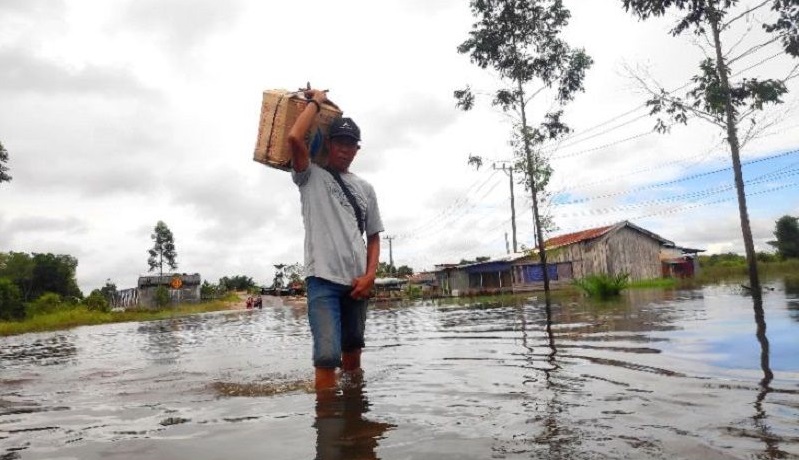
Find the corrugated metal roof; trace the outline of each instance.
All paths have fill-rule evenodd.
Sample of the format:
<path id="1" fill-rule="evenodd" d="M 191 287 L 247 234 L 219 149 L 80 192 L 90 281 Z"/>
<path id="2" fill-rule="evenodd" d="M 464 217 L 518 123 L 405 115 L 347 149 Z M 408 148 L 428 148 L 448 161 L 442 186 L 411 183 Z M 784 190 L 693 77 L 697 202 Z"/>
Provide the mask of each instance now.
<path id="1" fill-rule="evenodd" d="M 546 245 L 547 249 L 560 247 L 591 240 L 601 237 L 612 231 L 628 227 L 658 241 L 663 245 L 668 246 L 674 246 L 673 242 L 628 221 L 623 221 L 616 224 L 608 226 L 594 228 L 555 237 L 546 241 Z"/>
<path id="2" fill-rule="evenodd" d="M 547 240 L 545 245 L 547 249 L 570 245 L 580 242 L 591 240 L 602 236 L 615 227 L 615 225 L 607 226 L 584 230 L 581 231 L 555 237 Z"/>

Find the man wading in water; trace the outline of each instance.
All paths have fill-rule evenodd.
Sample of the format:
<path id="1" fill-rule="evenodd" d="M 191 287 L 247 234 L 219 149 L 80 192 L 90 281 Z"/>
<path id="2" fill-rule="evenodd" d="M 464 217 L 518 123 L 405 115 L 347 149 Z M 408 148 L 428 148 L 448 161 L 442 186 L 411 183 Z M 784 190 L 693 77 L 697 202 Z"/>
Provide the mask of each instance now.
<path id="1" fill-rule="evenodd" d="M 331 123 L 326 145 L 329 153 L 327 169 L 311 163 L 305 139 L 323 103 L 328 100 L 324 91 L 310 89 L 304 92 L 309 102 L 292 127 L 288 139 L 292 154 L 292 178 L 300 190 L 305 236 L 304 250 L 309 322 L 313 338 L 313 358 L 315 369 L 315 385 L 317 390 L 336 388 L 336 367 L 346 372 L 360 370 L 361 351 L 364 346 L 364 336 L 367 302 L 373 288 L 378 265 L 380 244 L 379 233 L 384 231 L 373 186 L 348 170 L 359 149 L 360 130 L 350 118 L 338 118 Z M 366 245 L 362 235 L 365 231 Z"/>

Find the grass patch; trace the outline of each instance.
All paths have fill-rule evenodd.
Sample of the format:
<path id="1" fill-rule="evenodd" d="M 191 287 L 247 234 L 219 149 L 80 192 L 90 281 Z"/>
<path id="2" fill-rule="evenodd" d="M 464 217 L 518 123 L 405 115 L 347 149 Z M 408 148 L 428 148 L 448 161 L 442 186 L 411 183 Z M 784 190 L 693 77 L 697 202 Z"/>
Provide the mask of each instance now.
<path id="1" fill-rule="evenodd" d="M 609 299 L 614 297 L 618 297 L 623 289 L 627 288 L 628 284 L 629 274 L 623 273 L 615 276 L 610 276 L 605 274 L 593 275 L 580 279 L 575 280 L 574 284 L 584 292 L 591 297 L 603 300 Z"/>
<path id="2" fill-rule="evenodd" d="M 646 288 L 671 288 L 675 287 L 679 285 L 679 280 L 674 278 L 653 278 L 655 279 L 650 279 L 634 281 L 629 282 L 626 287 L 631 289 Z"/>
<path id="3" fill-rule="evenodd" d="M 239 301 L 238 295 L 232 297 L 227 295 L 224 299 L 194 304 L 180 304 L 160 310 L 130 310 L 119 312 L 104 312 L 88 310 L 85 306 L 79 306 L 61 309 L 56 311 L 33 316 L 22 321 L 0 322 L 0 336 L 4 336 L 35 332 L 40 332 L 73 328 L 78 326 L 137 321 L 148 321 L 172 318 L 195 314 L 228 309 L 232 301 Z"/>

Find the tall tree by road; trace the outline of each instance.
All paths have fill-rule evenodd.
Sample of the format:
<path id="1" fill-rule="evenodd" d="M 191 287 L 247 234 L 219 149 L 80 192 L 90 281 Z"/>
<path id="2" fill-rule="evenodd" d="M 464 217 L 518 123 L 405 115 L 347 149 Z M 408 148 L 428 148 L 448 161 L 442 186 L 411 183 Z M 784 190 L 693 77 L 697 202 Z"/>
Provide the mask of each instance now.
<path id="1" fill-rule="evenodd" d="M 148 259 L 149 271 L 154 271 L 157 267 L 160 275 L 163 275 L 163 267 L 166 263 L 170 269 L 175 270 L 178 266 L 176 262 L 177 255 L 175 249 L 173 234 L 166 224 L 162 221 L 158 221 L 150 238 L 155 242 L 153 248 L 149 250 L 149 257 Z"/>
<path id="2" fill-rule="evenodd" d="M 10 169 L 4 165 L 8 162 L 9 156 L 8 152 L 0 141 L 0 183 L 5 182 L 9 182 L 13 178 L 6 172 Z"/>
<path id="3" fill-rule="evenodd" d="M 732 65 L 773 43 L 779 42 L 788 56 L 799 57 L 799 0 L 767 0 L 745 5 L 737 0 L 622 0 L 624 8 L 642 20 L 655 16 L 662 16 L 675 9 L 680 19 L 670 32 L 675 37 L 689 30 L 709 45 L 705 58 L 700 64 L 700 73 L 692 78 L 694 87 L 682 98 L 660 88 L 647 103 L 653 114 L 666 113 L 674 122 L 687 123 L 689 116 L 700 118 L 717 126 L 724 131 L 730 148 L 742 230 L 751 287 L 754 292 L 760 293 L 760 284 L 756 261 L 756 255 L 750 225 L 740 158 L 741 144 L 757 133 L 759 127 L 752 117 L 763 109 L 764 105 L 782 103 L 782 97 L 787 91 L 785 82 L 796 75 L 797 66 L 781 79 L 744 78 L 739 81 L 731 81 Z M 747 30 L 751 30 L 759 10 L 771 6 L 772 18 L 763 20 L 762 27 L 770 36 L 743 49 L 739 48 L 747 36 L 736 27 L 740 21 L 753 21 Z M 742 140 L 738 132 L 744 120 L 752 120 Z M 669 125 L 659 119 L 655 129 L 662 132 L 668 130 Z"/>
<path id="4" fill-rule="evenodd" d="M 570 130 L 562 120 L 564 105 L 572 100 L 578 91 L 582 91 L 585 73 L 594 61 L 581 49 L 573 49 L 559 36 L 571 16 L 560 0 L 472 0 L 470 4 L 472 13 L 477 19 L 467 40 L 458 47 L 458 52 L 469 55 L 472 62 L 485 69 L 490 67 L 497 72 L 503 87 L 495 92 L 492 104 L 513 115 L 514 119 L 511 141 L 516 159 L 515 165 L 523 174 L 525 186 L 531 193 L 533 213 L 539 256 L 542 266 L 546 267 L 546 251 L 544 245 L 544 232 L 547 222 L 539 212 L 552 169 L 541 148 L 544 142 L 556 139 Z M 547 95 L 550 89 L 555 103 L 549 110 L 539 110 L 544 115 L 536 128 L 529 119 L 528 105 L 535 96 Z M 469 86 L 454 92 L 458 107 L 468 111 L 473 107 L 476 97 Z M 549 293 L 549 273 L 543 269 L 545 293 Z"/>

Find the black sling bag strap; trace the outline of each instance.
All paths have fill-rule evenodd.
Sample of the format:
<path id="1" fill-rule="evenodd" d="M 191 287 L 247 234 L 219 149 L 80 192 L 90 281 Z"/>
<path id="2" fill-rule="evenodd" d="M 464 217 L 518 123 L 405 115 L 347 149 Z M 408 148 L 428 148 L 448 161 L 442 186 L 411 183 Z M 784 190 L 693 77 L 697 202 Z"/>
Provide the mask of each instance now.
<path id="1" fill-rule="evenodd" d="M 365 231 L 365 224 L 361 209 L 358 205 L 352 193 L 343 180 L 338 172 L 330 168 L 323 168 L 330 173 L 339 185 L 344 193 L 350 204 L 354 210 L 359 230 L 362 235 Z"/>

